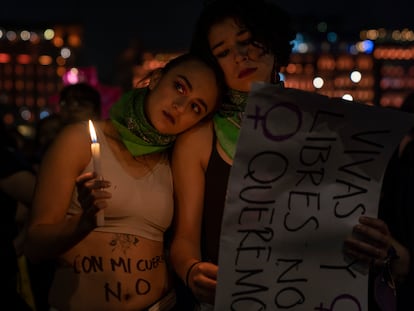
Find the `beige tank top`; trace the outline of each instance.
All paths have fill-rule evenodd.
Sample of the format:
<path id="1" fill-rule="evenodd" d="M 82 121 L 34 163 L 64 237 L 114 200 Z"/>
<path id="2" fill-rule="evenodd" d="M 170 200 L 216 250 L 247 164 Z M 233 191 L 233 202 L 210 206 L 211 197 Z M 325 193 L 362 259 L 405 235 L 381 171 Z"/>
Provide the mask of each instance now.
<path id="1" fill-rule="evenodd" d="M 98 126 L 96 129 L 98 140 L 100 143 L 100 151 L 102 175 L 111 182 L 111 187 L 107 189 L 112 193 L 112 198 L 108 200 L 109 204 L 104 211 L 104 216 L 105 222 L 104 226 L 97 227 L 95 231 L 131 234 L 157 241 L 163 241 L 163 237 L 164 233 L 171 223 L 173 215 L 173 184 L 171 171 L 167 154 L 165 154 L 149 173 L 143 177 L 137 178 L 130 176 L 118 162 L 107 143 L 104 134 Z M 77 198 L 76 187 L 72 197 L 72 202 L 67 214 L 69 215 L 81 212 L 81 208 Z M 93 164 L 91 160 L 83 172 L 93 171 Z M 87 123 L 85 123 L 85 130 L 88 131 Z"/>

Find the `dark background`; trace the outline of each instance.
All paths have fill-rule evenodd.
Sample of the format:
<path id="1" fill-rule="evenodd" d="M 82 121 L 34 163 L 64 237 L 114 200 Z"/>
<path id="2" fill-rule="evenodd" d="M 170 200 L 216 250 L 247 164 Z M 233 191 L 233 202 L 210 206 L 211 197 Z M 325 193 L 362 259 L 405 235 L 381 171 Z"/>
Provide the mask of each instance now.
<path id="1" fill-rule="evenodd" d="M 142 48 L 154 52 L 174 52 L 186 49 L 189 43 L 193 26 L 202 7 L 204 0 L 117 0 L 109 4 L 98 4 L 87 1 L 8 1 L 1 4 L 0 11 L 0 27 L 5 25 L 26 26 L 65 23 L 78 23 L 84 25 L 84 48 L 80 59 L 81 65 L 96 66 L 101 77 L 107 77 L 111 72 L 114 60 L 121 52 L 131 45 L 138 45 Z M 384 27 L 390 29 L 414 28 L 412 4 L 412 0 L 308 0 L 290 0 L 282 1 L 272 0 L 288 11 L 303 31 L 314 31 L 305 22 L 311 20 L 327 21 L 329 29 L 357 38 L 361 29 Z"/>

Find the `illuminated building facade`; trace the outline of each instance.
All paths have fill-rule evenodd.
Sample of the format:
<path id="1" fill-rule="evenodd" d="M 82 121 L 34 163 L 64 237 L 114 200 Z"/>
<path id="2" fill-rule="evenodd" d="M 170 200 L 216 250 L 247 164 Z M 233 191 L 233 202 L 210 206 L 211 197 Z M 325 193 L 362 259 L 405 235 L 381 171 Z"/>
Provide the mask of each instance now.
<path id="1" fill-rule="evenodd" d="M 327 33 L 325 41 L 305 40 L 299 34 L 291 59 L 291 63 L 283 71 L 286 86 L 315 92 L 332 97 L 343 97 L 370 105 L 376 105 L 399 108 L 406 95 L 414 90 L 414 32 L 408 29 L 398 30 L 361 30 L 359 41 L 354 42 L 346 41 L 339 42 L 334 40 L 338 36 Z"/>
<path id="2" fill-rule="evenodd" d="M 37 120 L 50 113 L 54 108 L 50 102 L 50 98 L 58 93 L 62 86 L 62 77 L 69 67 L 76 66 L 76 56 L 82 47 L 82 27 L 75 25 L 59 25 L 51 27 L 36 27 L 26 28 L 0 25 L 0 110 L 3 121 L 6 125 L 13 125 L 20 126 L 25 135 L 31 135 L 30 130 Z"/>
<path id="3" fill-rule="evenodd" d="M 410 91 L 414 91 L 414 32 L 407 29 L 393 31 L 382 29 L 378 30 L 362 30 L 357 40 L 341 39 L 337 33 L 325 31 L 319 37 L 298 33 L 295 41 L 290 65 L 281 70 L 286 86 L 319 93 L 332 97 L 344 97 L 369 105 L 389 106 L 398 108 L 404 98 Z M 61 25 L 49 27 L 25 29 L 0 25 L 0 115 L 5 123 L 11 125 L 25 125 L 31 127 L 38 120 L 55 109 L 49 99 L 58 93 L 63 84 L 62 78 L 69 68 L 79 67 L 78 56 L 82 48 L 83 30 L 80 25 Z M 164 65 L 166 61 L 182 53 L 156 54 L 145 52 L 142 56 L 142 63 L 133 67 L 133 86 L 138 86 L 149 71 Z M 327 27 L 317 27 L 322 30 Z"/>
<path id="4" fill-rule="evenodd" d="M 408 29 L 389 31 L 382 29 L 378 31 L 374 30 L 364 32 L 363 35 L 376 39 L 377 46 L 374 52 L 373 57 L 377 65 L 377 78 L 376 93 L 378 97 L 378 104 L 382 106 L 400 107 L 403 100 L 410 92 L 414 92 L 414 32 Z"/>

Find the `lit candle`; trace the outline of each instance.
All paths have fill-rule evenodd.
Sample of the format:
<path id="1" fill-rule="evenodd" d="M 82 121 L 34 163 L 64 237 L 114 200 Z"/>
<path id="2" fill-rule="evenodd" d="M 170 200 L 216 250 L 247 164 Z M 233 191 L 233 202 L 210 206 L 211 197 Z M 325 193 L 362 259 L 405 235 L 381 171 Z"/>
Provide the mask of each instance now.
<path id="1" fill-rule="evenodd" d="M 89 122 L 89 129 L 91 140 L 91 150 L 93 162 L 94 170 L 99 178 L 103 177 L 102 176 L 101 171 L 100 150 L 100 145 L 97 139 L 97 137 L 95 129 L 92 121 L 90 119 Z M 97 226 L 103 226 L 104 224 L 104 211 L 102 210 L 96 214 L 97 220 Z"/>

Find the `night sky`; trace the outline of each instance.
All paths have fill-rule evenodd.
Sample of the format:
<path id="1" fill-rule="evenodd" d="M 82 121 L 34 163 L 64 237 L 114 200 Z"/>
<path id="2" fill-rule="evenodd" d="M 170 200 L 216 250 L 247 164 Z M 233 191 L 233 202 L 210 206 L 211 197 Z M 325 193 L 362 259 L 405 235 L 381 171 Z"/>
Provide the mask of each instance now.
<path id="1" fill-rule="evenodd" d="M 189 43 L 194 23 L 202 7 L 203 0 L 155 0 L 143 1 L 117 0 L 111 5 L 92 6 L 87 0 L 67 2 L 46 0 L 37 2 L 40 6 L 36 8 L 31 0 L 4 2 L 0 11 L 0 24 L 29 25 L 33 23 L 48 23 L 71 22 L 80 23 L 85 26 L 83 63 L 98 66 L 101 75 L 108 75 L 115 58 L 130 45 L 133 40 L 138 41 L 144 48 L 154 51 L 177 51 L 186 49 Z M 414 28 L 414 21 L 410 4 L 411 0 L 305 0 L 273 0 L 288 11 L 299 23 L 303 20 L 311 18 L 333 21 L 344 31 L 357 34 L 359 29 L 373 27 L 384 27 L 392 29 L 401 29 L 405 27 Z"/>

